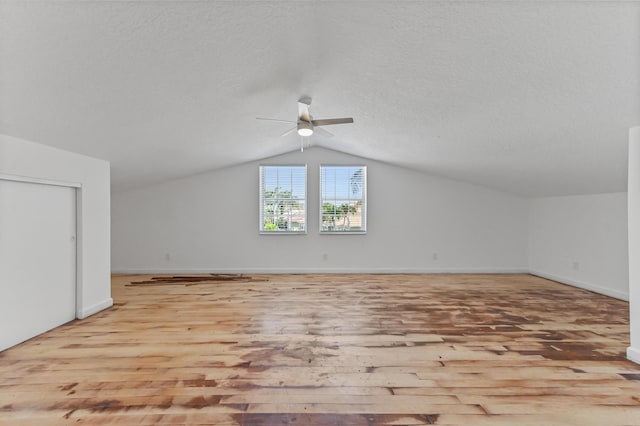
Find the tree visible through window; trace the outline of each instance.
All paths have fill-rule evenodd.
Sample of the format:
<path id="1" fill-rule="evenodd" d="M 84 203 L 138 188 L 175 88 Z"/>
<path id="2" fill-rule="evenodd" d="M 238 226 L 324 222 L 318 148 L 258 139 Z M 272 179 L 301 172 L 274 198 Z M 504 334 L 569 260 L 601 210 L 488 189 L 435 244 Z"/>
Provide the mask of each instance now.
<path id="1" fill-rule="evenodd" d="M 339 233 L 343 232 L 360 233 L 366 232 L 366 166 L 321 166 L 320 180 L 321 194 L 321 232 L 332 232 Z"/>
<path id="2" fill-rule="evenodd" d="M 289 233 L 306 233 L 306 166 L 260 166 L 260 232 L 276 233 L 280 232 Z"/>

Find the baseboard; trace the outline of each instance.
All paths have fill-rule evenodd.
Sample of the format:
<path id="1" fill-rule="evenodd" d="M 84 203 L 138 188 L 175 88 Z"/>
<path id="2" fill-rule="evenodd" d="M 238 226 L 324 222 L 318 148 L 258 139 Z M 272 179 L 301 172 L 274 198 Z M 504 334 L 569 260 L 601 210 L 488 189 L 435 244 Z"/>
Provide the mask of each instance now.
<path id="1" fill-rule="evenodd" d="M 640 364 L 640 349 L 631 347 L 627 347 L 627 357 L 629 360 L 634 362 Z"/>
<path id="2" fill-rule="evenodd" d="M 83 319 L 110 307 L 113 306 L 113 298 L 109 298 L 101 302 L 100 302 L 78 312 L 78 319 Z"/>
<path id="3" fill-rule="evenodd" d="M 312 274 L 317 273 L 340 274 L 530 274 L 601 294 L 623 300 L 628 301 L 629 297 L 627 293 L 593 284 L 551 274 L 522 267 L 518 268 L 509 267 L 495 268 L 403 268 L 393 267 L 359 268 L 348 267 L 344 268 L 320 268 L 316 267 L 306 268 L 272 268 L 267 267 L 263 268 L 114 268 L 111 274 L 202 274 L 207 273 L 230 274 Z"/>
<path id="4" fill-rule="evenodd" d="M 526 274 L 530 271 L 526 268 L 409 268 L 386 267 L 372 268 L 270 268 L 265 268 L 148 268 L 114 268 L 111 274 L 197 274 L 208 273 L 231 274 L 311 274 L 315 273 L 344 274 L 463 274 Z"/>
<path id="5" fill-rule="evenodd" d="M 622 300 L 629 301 L 629 294 L 616 290 L 603 287 L 593 284 L 551 274 L 544 272 L 534 270 L 530 270 L 529 273 L 533 275 L 559 282 L 565 284 L 591 291 Z"/>

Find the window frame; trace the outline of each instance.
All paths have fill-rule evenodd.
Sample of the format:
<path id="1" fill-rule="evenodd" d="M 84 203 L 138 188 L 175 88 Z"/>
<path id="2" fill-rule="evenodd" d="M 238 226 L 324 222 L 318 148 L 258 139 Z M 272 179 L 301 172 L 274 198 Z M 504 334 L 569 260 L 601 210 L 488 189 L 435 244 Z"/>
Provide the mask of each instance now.
<path id="1" fill-rule="evenodd" d="M 367 211 L 368 207 L 367 192 L 368 186 L 367 179 L 368 173 L 366 164 L 325 164 L 321 163 L 319 166 L 318 183 L 318 199 L 319 204 L 318 208 L 319 218 L 319 234 L 324 235 L 365 235 L 368 233 L 367 218 Z M 362 168 L 363 172 L 362 203 L 362 207 L 361 228 L 365 228 L 362 230 L 350 230 L 346 231 L 330 230 L 323 230 L 323 189 L 322 184 L 323 168 L 327 168 L 329 167 Z"/>
<path id="2" fill-rule="evenodd" d="M 259 164 L 258 171 L 258 183 L 259 219 L 259 235 L 306 235 L 308 232 L 308 168 L 307 164 Z M 263 181 L 263 167 L 300 167 L 304 168 L 304 230 L 300 231 L 281 230 L 273 231 L 264 230 L 264 206 Z"/>

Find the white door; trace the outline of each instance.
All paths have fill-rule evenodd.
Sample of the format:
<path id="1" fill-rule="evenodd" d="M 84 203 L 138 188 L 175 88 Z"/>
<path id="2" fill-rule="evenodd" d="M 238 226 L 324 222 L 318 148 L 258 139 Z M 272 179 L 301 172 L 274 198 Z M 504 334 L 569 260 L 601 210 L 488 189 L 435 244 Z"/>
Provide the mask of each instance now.
<path id="1" fill-rule="evenodd" d="M 65 323 L 76 317 L 76 189 L 69 187 L 12 181 L 0 179 L 0 351 L 5 349 Z"/>

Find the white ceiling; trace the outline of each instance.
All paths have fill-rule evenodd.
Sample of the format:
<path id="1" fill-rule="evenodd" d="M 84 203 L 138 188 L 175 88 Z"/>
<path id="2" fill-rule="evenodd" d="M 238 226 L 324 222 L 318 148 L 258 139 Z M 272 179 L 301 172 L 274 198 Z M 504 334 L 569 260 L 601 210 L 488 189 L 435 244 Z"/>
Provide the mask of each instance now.
<path id="1" fill-rule="evenodd" d="M 326 127 L 337 136 L 328 140 L 314 134 L 312 144 L 527 196 L 536 196 L 625 191 L 628 127 L 640 125 L 640 2 L 413 2 L 409 1 L 223 2 L 141 2 L 0 1 L 0 132 L 112 161 L 112 183 L 115 191 L 266 157 L 298 149 L 299 136 L 278 137 L 289 125 L 255 120 L 255 116 L 296 120 L 298 97 L 311 95 L 314 118 L 353 116 L 356 124 Z"/>

